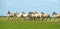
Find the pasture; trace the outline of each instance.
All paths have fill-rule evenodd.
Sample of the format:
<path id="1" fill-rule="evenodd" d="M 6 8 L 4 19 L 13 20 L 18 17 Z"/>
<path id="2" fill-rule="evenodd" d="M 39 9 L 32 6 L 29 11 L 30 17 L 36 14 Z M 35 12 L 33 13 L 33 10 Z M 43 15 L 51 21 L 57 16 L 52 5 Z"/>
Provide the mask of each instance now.
<path id="1" fill-rule="evenodd" d="M 22 19 L 24 20 L 19 19 L 21 20 L 17 20 L 11 21 L 13 20 L 8 21 L 7 17 L 0 17 L 0 29 L 60 29 L 60 21 L 53 21 L 53 17 L 50 22 L 49 20 L 47 21 L 35 21 L 26 20 Z M 15 17 L 14 19 L 16 19 Z"/>

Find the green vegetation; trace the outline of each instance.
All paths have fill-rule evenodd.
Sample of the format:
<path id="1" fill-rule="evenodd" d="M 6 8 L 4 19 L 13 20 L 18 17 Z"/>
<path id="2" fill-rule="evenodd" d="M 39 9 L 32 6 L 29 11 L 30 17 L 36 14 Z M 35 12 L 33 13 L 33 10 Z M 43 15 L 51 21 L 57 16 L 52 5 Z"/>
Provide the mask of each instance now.
<path id="1" fill-rule="evenodd" d="M 0 17 L 0 29 L 60 29 L 60 21 L 57 22 L 51 21 L 52 22 L 48 21 L 35 21 L 23 20 L 19 19 L 21 20 L 17 20 L 11 21 L 13 20 L 8 21 L 7 17 Z"/>

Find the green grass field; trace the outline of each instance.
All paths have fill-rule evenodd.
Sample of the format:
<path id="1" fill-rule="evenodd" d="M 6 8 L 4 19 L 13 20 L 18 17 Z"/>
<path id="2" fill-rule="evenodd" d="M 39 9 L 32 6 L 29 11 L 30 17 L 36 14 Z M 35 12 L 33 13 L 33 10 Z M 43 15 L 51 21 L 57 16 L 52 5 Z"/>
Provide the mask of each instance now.
<path id="1" fill-rule="evenodd" d="M 12 20 L 8 21 L 9 20 L 5 17 L 0 17 L 0 29 L 60 29 L 60 21 L 56 22 L 52 21 L 53 22 L 47 21 L 33 21 L 25 20 L 27 21 L 21 20 L 16 20 L 18 21 L 14 20 L 16 21 L 10 21 Z"/>

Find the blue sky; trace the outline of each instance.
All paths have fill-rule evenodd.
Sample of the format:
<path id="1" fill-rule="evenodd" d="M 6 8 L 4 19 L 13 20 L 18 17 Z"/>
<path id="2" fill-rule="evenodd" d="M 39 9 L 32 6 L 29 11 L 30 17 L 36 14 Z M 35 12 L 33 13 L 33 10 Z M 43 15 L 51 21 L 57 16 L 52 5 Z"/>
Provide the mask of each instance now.
<path id="1" fill-rule="evenodd" d="M 42 12 L 50 14 L 51 16 L 53 15 L 51 15 L 53 11 L 58 12 L 56 13 L 60 13 L 60 0 L 0 0 L 0 15 L 5 15 L 3 16 L 7 15 L 7 11 L 9 10 L 13 12 L 19 12 L 19 13 L 23 12 L 23 11 L 27 13 L 31 11 L 33 11 L 34 13 L 34 11 L 38 12 Z"/>

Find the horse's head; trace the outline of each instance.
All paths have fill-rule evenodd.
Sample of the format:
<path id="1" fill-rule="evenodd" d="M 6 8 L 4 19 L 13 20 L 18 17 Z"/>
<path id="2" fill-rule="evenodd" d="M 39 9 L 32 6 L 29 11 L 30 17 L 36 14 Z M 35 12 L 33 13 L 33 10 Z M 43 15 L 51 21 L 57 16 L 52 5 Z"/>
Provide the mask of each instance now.
<path id="1" fill-rule="evenodd" d="M 34 12 L 29 12 L 29 14 L 32 14 Z"/>
<path id="2" fill-rule="evenodd" d="M 7 14 L 11 14 L 13 12 L 9 11 L 8 12 Z"/>
<path id="3" fill-rule="evenodd" d="M 41 14 L 44 14 L 44 12 L 41 12 Z"/>
<path id="4" fill-rule="evenodd" d="M 22 12 L 22 14 L 25 14 L 25 12 Z"/>
<path id="5" fill-rule="evenodd" d="M 34 12 L 37 14 L 38 14 L 38 12 Z"/>
<path id="6" fill-rule="evenodd" d="M 58 13 L 54 12 L 53 13 L 52 15 L 56 15 Z"/>

